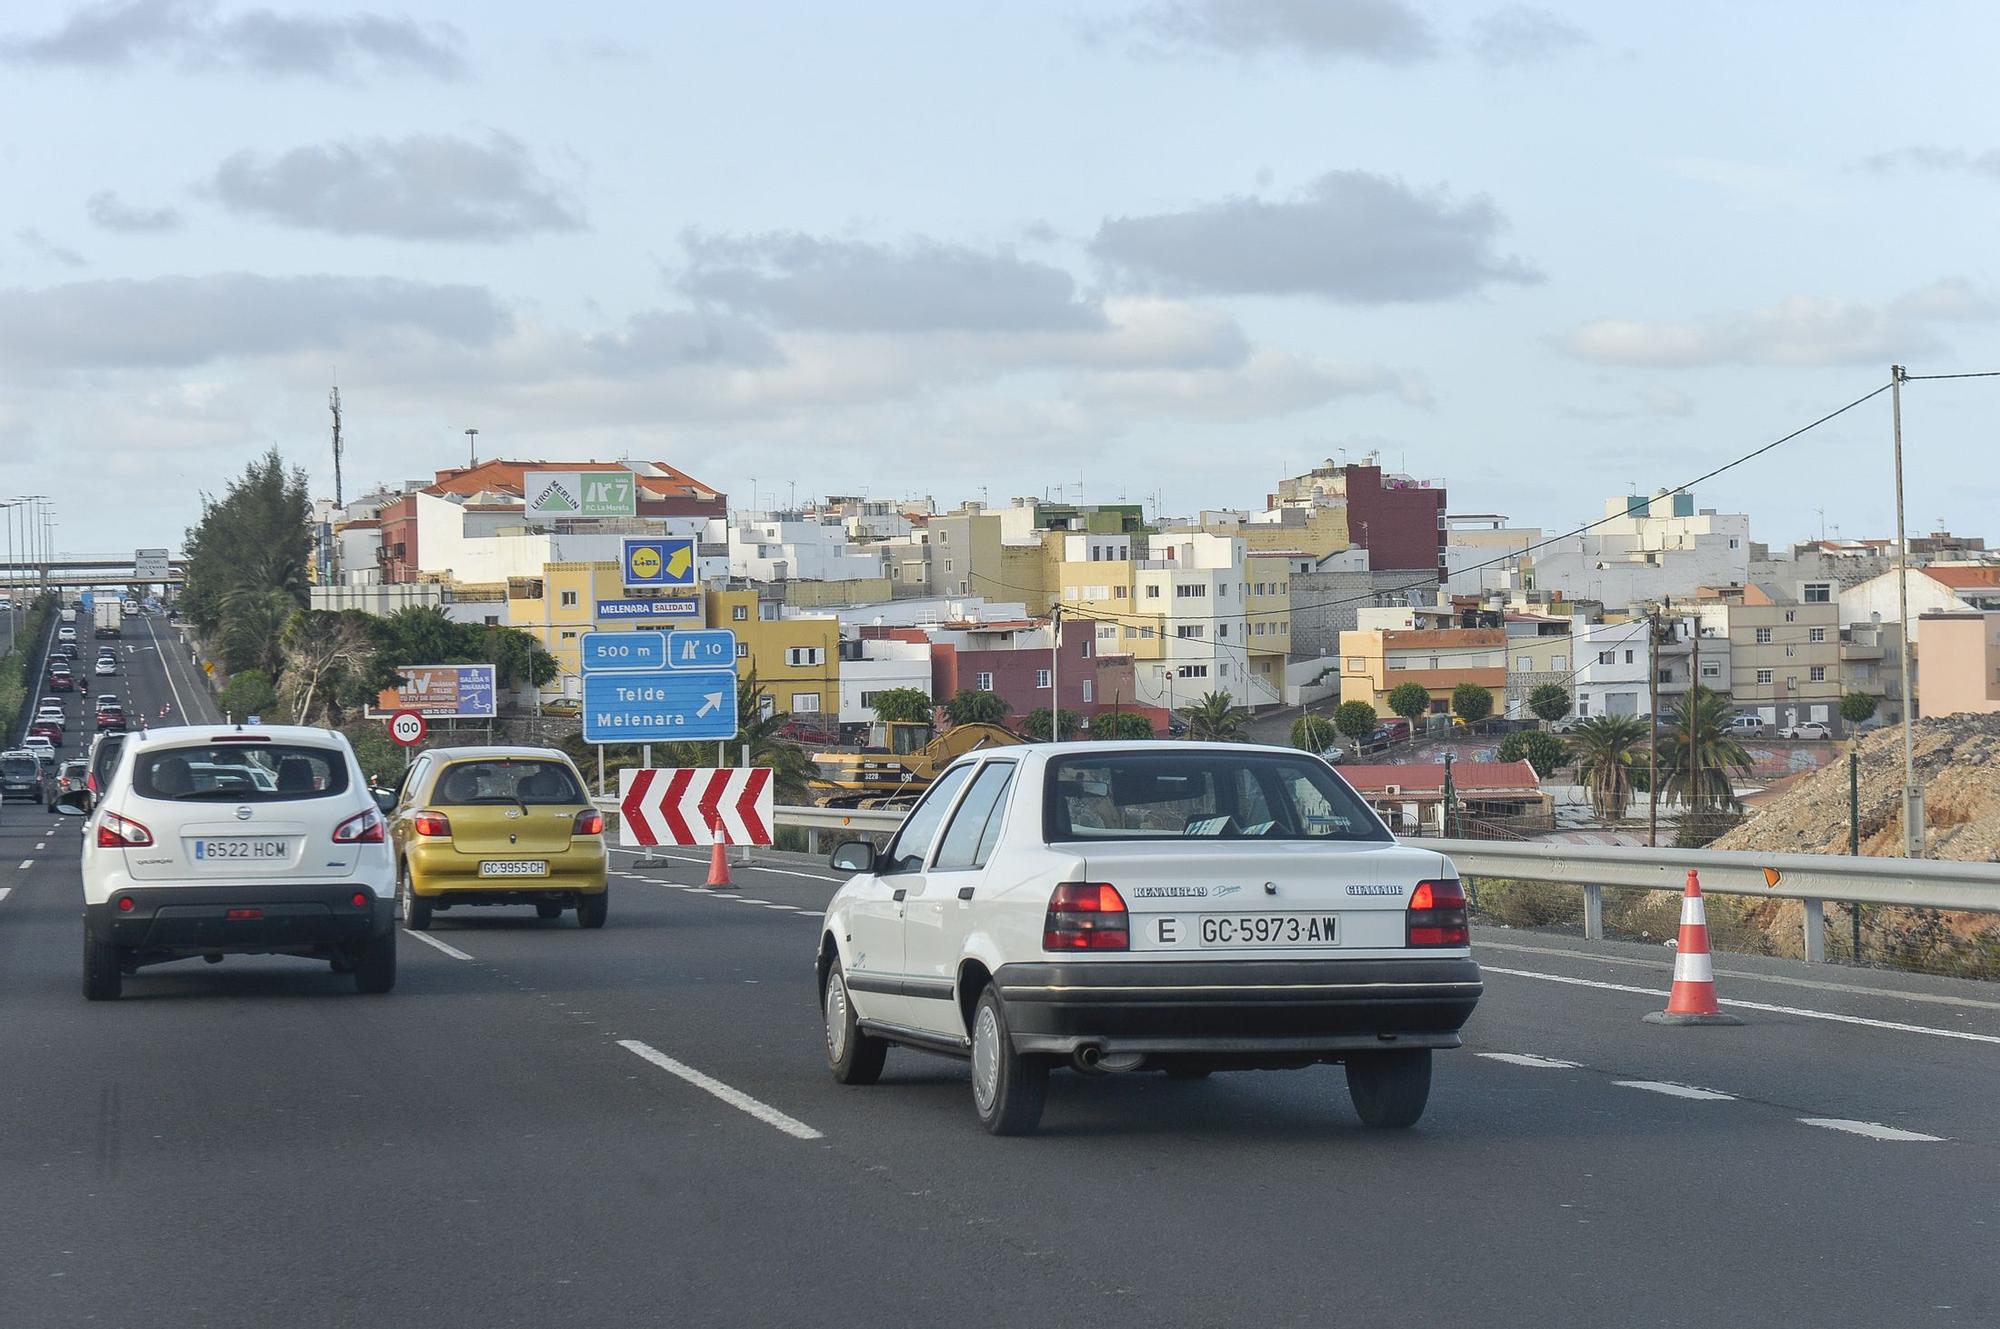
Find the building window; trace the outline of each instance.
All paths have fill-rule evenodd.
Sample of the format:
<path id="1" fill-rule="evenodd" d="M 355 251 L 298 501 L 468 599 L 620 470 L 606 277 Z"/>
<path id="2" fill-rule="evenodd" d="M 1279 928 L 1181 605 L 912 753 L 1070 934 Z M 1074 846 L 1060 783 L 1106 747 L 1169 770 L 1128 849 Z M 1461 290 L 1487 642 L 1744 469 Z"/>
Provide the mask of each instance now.
<path id="1" fill-rule="evenodd" d="M 824 649 L 817 647 L 796 647 L 786 649 L 787 665 L 794 667 L 804 667 L 820 665 L 824 662 Z"/>
<path id="2" fill-rule="evenodd" d="M 1657 671 L 1659 683 L 1671 683 L 1673 680 L 1672 670 L 1663 668 Z"/>
<path id="3" fill-rule="evenodd" d="M 792 695 L 790 711 L 795 714 L 814 714 L 820 712 L 820 695 L 816 692 L 799 692 Z"/>
<path id="4" fill-rule="evenodd" d="M 731 617 L 733 621 L 747 621 L 749 616 L 747 606 L 738 604 L 732 607 L 731 612 Z"/>
<path id="5" fill-rule="evenodd" d="M 1635 663 L 1635 651 L 1631 649 L 1624 650 L 1624 663 L 1629 664 Z"/>
<path id="6" fill-rule="evenodd" d="M 749 647 L 746 642 L 736 642 L 735 655 L 737 659 L 746 659 L 749 655 Z"/>
<path id="7" fill-rule="evenodd" d="M 1830 603 L 1831 598 L 1830 593 L 1831 587 L 1830 583 L 1807 583 L 1803 589 L 1803 602 L 1808 604 L 1823 603 Z"/>
<path id="8" fill-rule="evenodd" d="M 572 641 L 577 639 L 578 635 L 577 631 L 563 631 L 560 635 L 560 640 L 565 641 Z"/>
<path id="9" fill-rule="evenodd" d="M 1814 627 L 1809 629 L 1808 638 L 1809 643 L 1823 643 L 1827 640 L 1825 627 Z"/>
<path id="10" fill-rule="evenodd" d="M 1826 681 L 1826 668 L 1823 666 L 1811 666 L 1809 669 L 1809 677 L 1810 681 L 1818 683 Z"/>
<path id="11" fill-rule="evenodd" d="M 1705 679 L 1719 679 L 1721 673 L 1719 663 L 1711 660 L 1702 662 L 1701 669 L 1701 676 Z"/>
<path id="12" fill-rule="evenodd" d="M 1206 678 L 1208 674 L 1208 665 L 1181 665 L 1176 672 L 1180 678 Z"/>
<path id="13" fill-rule="evenodd" d="M 1081 700 L 1086 703 L 1092 702 L 1094 698 L 1093 680 L 1085 679 L 1081 685 Z"/>
<path id="14" fill-rule="evenodd" d="M 1567 659 L 1566 655 L 1559 654 L 1551 656 L 1551 670 L 1559 672 L 1567 669 Z"/>
<path id="15" fill-rule="evenodd" d="M 1158 585 L 1154 584 L 1146 586 L 1145 590 L 1146 594 L 1146 598 L 1159 598 L 1160 594 L 1160 589 Z"/>
<path id="16" fill-rule="evenodd" d="M 944 562 L 944 571 L 947 573 L 954 571 L 954 564 L 952 559 L 946 559 Z"/>
<path id="17" fill-rule="evenodd" d="M 1050 670 L 1037 670 L 1035 685 L 1036 689 L 1045 689 L 1051 687 L 1052 679 Z"/>
<path id="18" fill-rule="evenodd" d="M 1435 670 L 1440 667 L 1440 657 L 1428 657 L 1428 669 Z"/>
<path id="19" fill-rule="evenodd" d="M 1087 638 L 1082 643 L 1081 657 L 1087 659 L 1092 657 L 1093 649 L 1093 643 L 1091 639 Z"/>
<path id="20" fill-rule="evenodd" d="M 1226 639 L 1229 634 L 1229 624 L 1225 622 L 1218 625 L 1218 639 Z"/>
<path id="21" fill-rule="evenodd" d="M 1786 658 L 1794 658 L 1796 654 L 1796 647 L 1791 644 L 1787 644 L 1784 649 Z"/>
<path id="22" fill-rule="evenodd" d="M 1615 652 L 1605 651 L 1598 654 L 1598 665 L 1608 666 L 1616 663 Z"/>
<path id="23" fill-rule="evenodd" d="M 1229 665 L 1225 662 L 1218 664 L 1218 677 L 1226 679 L 1229 675 Z"/>
<path id="24" fill-rule="evenodd" d="M 940 529 L 936 532 L 937 540 L 937 544 L 942 545 L 948 544 L 949 540 L 949 531 L 945 529 Z"/>
<path id="25" fill-rule="evenodd" d="M 1739 542 L 1738 538 L 1730 538 L 1728 547 L 1733 550 L 1739 547 Z"/>
<path id="26" fill-rule="evenodd" d="M 1516 657 L 1516 663 L 1515 667 L 1518 672 L 1532 672 L 1532 657 L 1524 655 Z"/>
<path id="27" fill-rule="evenodd" d="M 560 593 L 559 601 L 560 607 L 576 607 L 579 599 L 579 592 L 571 590 L 565 590 Z"/>
<path id="28" fill-rule="evenodd" d="M 1118 586 L 1113 589 L 1113 598 L 1120 599 L 1128 598 L 1128 588 L 1124 586 Z"/>
<path id="29" fill-rule="evenodd" d="M 1348 657 L 1346 664 L 1347 669 L 1352 672 L 1361 672 L 1365 667 L 1363 657 Z"/>
<path id="30" fill-rule="evenodd" d="M 976 690 L 983 691 L 991 691 L 993 687 L 993 675 L 989 672 L 980 672 L 975 674 L 974 685 Z"/>
<path id="31" fill-rule="evenodd" d="M 1175 586 L 1176 598 L 1207 598 L 1207 586 L 1199 584 L 1188 584 Z"/>
<path id="32" fill-rule="evenodd" d="M 1794 674 L 1787 677 L 1786 688 L 1789 691 L 1797 691 L 1797 678 Z"/>
<path id="33" fill-rule="evenodd" d="M 1773 679 L 1773 671 L 1770 669 L 1757 669 L 1755 676 L 1756 683 L 1760 685 L 1768 685 L 1772 683 Z"/>
<path id="34" fill-rule="evenodd" d="M 1755 643 L 1760 645 L 1771 644 L 1773 637 L 1773 629 L 1766 627 L 1755 628 Z"/>
<path id="35" fill-rule="evenodd" d="M 1792 623 L 1796 621 L 1796 610 L 1786 610 L 1784 620 L 1787 623 Z"/>
<path id="36" fill-rule="evenodd" d="M 1403 670 L 1407 668 L 1407 661 L 1400 657 L 1390 657 L 1387 662 L 1387 668 L 1392 671 Z"/>
<path id="37" fill-rule="evenodd" d="M 1204 637 L 1205 629 L 1200 625 L 1178 625 L 1176 629 L 1176 637 L 1183 639 L 1198 639 Z"/>
<path id="38" fill-rule="evenodd" d="M 780 617 L 780 603 L 773 601 L 760 602 L 759 609 L 759 619 L 765 621 L 777 621 Z"/>

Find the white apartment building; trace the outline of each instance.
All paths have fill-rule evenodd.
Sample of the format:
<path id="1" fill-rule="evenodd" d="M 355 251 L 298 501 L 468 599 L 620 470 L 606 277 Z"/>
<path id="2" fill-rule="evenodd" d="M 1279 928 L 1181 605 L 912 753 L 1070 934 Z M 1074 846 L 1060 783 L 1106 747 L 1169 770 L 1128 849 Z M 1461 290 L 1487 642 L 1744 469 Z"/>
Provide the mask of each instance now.
<path id="1" fill-rule="evenodd" d="M 408 494 L 417 528 L 415 572 L 420 576 L 466 585 L 499 584 L 512 577 L 540 577 L 546 563 L 616 561 L 622 557 L 622 540 L 633 535 L 659 535 L 700 540 L 709 519 L 698 517 L 633 518 L 588 522 L 588 530 L 548 530 L 527 523 L 522 498 L 501 493 L 439 494 L 418 490 Z M 701 558 L 699 576 L 703 581 L 727 574 L 722 559 Z M 379 579 L 372 569 L 349 574 L 359 585 Z"/>
<path id="2" fill-rule="evenodd" d="M 713 543 L 727 545 L 729 576 L 760 582 L 805 581 L 844 581 L 882 578 L 885 574 L 882 553 L 853 543 L 841 521 L 802 520 L 795 514 L 757 514 L 730 522 L 711 520 L 706 538 Z"/>
<path id="3" fill-rule="evenodd" d="M 1518 572 L 1522 555 L 1544 537 L 1540 528 L 1513 528 L 1504 514 L 1446 514 L 1446 534 L 1445 561 L 1448 575 L 1444 591 L 1446 595 L 1482 595 L 1504 591 L 1514 584 L 1510 578 Z"/>
<path id="4" fill-rule="evenodd" d="M 1908 585 L 1909 640 L 1915 645 L 1921 642 L 1920 615 L 2000 608 L 2000 567 L 1978 563 L 1950 563 L 1911 568 L 1907 573 Z M 1895 625 L 1899 611 L 1896 571 L 1890 571 L 1838 592 L 1839 622 L 1851 624 L 1880 623 Z M 1801 601 L 1824 599 L 1825 583 L 1807 583 Z"/>
<path id="5" fill-rule="evenodd" d="M 1656 682 L 1661 716 L 1667 715 L 1689 689 L 1693 671 L 1695 618 L 1691 615 L 1664 620 L 1662 642 L 1650 642 L 1650 623 L 1644 618 L 1618 623 L 1575 623 L 1570 639 L 1575 665 L 1575 681 L 1570 685 L 1575 701 L 1575 714 L 1582 718 L 1610 715 L 1646 716 L 1653 713 L 1653 695 Z M 1700 669 L 1702 685 L 1718 693 L 1730 690 L 1730 653 L 1727 629 L 1710 626 L 1700 642 Z"/>
<path id="6" fill-rule="evenodd" d="M 1533 593 L 1543 599 L 1591 600 L 1622 609 L 1671 599 L 1692 599 L 1699 588 L 1743 584 L 1748 580 L 1750 549 L 1748 516 L 1694 508 L 1694 494 L 1661 492 L 1650 499 L 1640 496 L 1606 500 L 1605 522 L 1580 535 L 1569 536 L 1522 558 L 1520 569 L 1507 583 L 1509 589 Z"/>
<path id="7" fill-rule="evenodd" d="M 1252 592 L 1243 539 L 1196 532 L 1156 536 L 1148 539 L 1147 556 L 1134 564 L 1131 614 L 1138 639 L 1120 643 L 1135 659 L 1135 700 L 1143 704 L 1173 708 L 1191 703 L 1210 692 L 1227 692 L 1238 705 L 1256 707 L 1282 701 L 1283 677 L 1263 678 L 1252 667 L 1246 613 Z"/>
<path id="8" fill-rule="evenodd" d="M 841 642 L 839 719 L 842 724 L 866 723 L 875 720 L 874 701 L 878 693 L 904 687 L 932 695 L 932 643 L 872 638 Z"/>

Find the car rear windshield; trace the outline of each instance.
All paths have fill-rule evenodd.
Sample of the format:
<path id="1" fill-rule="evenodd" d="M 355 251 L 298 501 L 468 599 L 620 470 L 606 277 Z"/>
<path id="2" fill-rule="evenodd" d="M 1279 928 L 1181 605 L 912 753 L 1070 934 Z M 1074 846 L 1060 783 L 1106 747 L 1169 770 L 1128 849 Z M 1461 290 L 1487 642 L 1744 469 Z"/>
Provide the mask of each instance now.
<path id="1" fill-rule="evenodd" d="M 9 755 L 0 759 L 0 777 L 17 780 L 36 778 L 39 774 L 39 762 L 31 755 Z"/>
<path id="2" fill-rule="evenodd" d="M 489 758 L 454 762 L 441 774 L 432 801 L 440 805 L 514 804 L 531 805 L 574 804 L 588 801 L 585 793 L 566 763 L 541 759 Z"/>
<path id="3" fill-rule="evenodd" d="M 1288 840 L 1388 841 L 1390 836 L 1377 817 L 1325 763 L 1314 757 L 1253 752 L 1225 753 L 1212 750 L 1168 750 L 1078 754 L 1050 760 L 1045 779 L 1044 829 L 1046 841 L 1130 841 L 1174 838 Z"/>
<path id="4" fill-rule="evenodd" d="M 286 801 L 337 796 L 348 789 L 347 763 L 341 750 L 304 744 L 223 742 L 145 749 L 136 759 L 132 774 L 134 792 L 148 799 L 183 801 Z"/>

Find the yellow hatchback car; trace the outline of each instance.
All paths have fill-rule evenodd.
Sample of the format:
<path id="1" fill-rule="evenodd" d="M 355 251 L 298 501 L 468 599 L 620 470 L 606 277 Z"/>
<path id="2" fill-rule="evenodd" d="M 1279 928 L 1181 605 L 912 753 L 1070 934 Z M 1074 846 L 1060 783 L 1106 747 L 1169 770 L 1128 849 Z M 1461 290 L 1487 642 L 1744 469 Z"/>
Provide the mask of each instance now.
<path id="1" fill-rule="evenodd" d="M 557 919 L 566 908 L 575 908 L 581 928 L 603 927 L 608 911 L 607 854 L 603 839 L 604 819 L 588 798 L 584 781 L 566 755 L 554 749 L 519 747 L 432 748 L 417 757 L 397 789 L 389 820 L 406 927 L 417 932 L 429 928 L 433 913 L 464 905 L 533 905 L 541 919 Z"/>

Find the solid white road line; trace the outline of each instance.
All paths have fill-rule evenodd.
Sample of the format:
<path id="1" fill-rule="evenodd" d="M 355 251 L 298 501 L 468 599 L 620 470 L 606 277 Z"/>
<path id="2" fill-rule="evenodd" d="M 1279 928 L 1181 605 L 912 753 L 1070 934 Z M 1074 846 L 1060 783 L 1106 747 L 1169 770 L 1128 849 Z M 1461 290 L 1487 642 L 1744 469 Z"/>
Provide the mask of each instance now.
<path id="1" fill-rule="evenodd" d="M 451 957 L 463 961 L 470 961 L 476 958 L 423 932 L 415 932 L 405 929 L 405 934 L 425 943 Z"/>
<path id="2" fill-rule="evenodd" d="M 1889 1030 L 2000 1045 L 2000 1036 L 1922 1026 L 1822 1011 L 1724 998 L 1719 1005 Z M 1482 965 L 1481 971 L 1603 990 L 1630 993 L 1665 999 L 1669 993 L 1659 989 L 1612 983 L 1560 975 Z"/>
<path id="3" fill-rule="evenodd" d="M 167 654 L 163 648 L 159 652 L 164 673 L 174 699 L 174 703 L 179 715 L 179 723 L 191 725 L 198 723 L 198 719 L 187 711 L 179 693 L 174 677 L 173 665 L 167 658 Z M 146 625 L 157 649 L 158 647 L 158 636 L 149 618 Z"/>
<path id="4" fill-rule="evenodd" d="M 1941 1142 L 1945 1138 L 1858 1120 L 1823 1118 L 1799 1118 L 1800 1123 L 1887 1141 L 1908 1142 Z"/>
<path id="5" fill-rule="evenodd" d="M 824 1138 L 821 1133 L 776 1108 L 678 1061 L 639 1040 L 619 1040 L 619 1045 L 648 1062 L 678 1077 L 755 1118 L 796 1139 L 813 1140 Z"/>
<path id="6" fill-rule="evenodd" d="M 1717 968 L 1715 972 L 1718 977 L 1855 995 L 1892 998 L 1915 1002 L 2000 1011 L 2000 1001 L 1872 987 L 1862 985 Z M 1475 944 L 1483 951 L 1493 950 L 1574 959 L 1586 959 L 1594 963 L 1635 967 L 1666 973 L 1671 971 L 1673 963 L 1628 957 L 1592 954 L 1552 947 L 1543 947 L 1481 940 Z"/>
<path id="7" fill-rule="evenodd" d="M 1637 1089 L 1687 1099 L 1714 1101 L 1733 1101 L 1735 1096 L 1710 1090 L 1668 1082 L 1636 1080 L 1613 1081 L 1617 1086 Z"/>
<path id="8" fill-rule="evenodd" d="M 1474 1054 L 1479 1057 L 1522 1067 L 1554 1069 L 1574 1069 L 1579 1067 L 1580 1063 L 1528 1054 L 1493 1052 L 1483 1052 Z"/>

